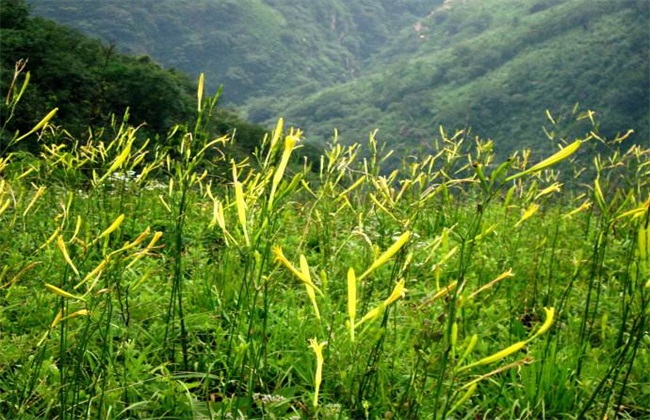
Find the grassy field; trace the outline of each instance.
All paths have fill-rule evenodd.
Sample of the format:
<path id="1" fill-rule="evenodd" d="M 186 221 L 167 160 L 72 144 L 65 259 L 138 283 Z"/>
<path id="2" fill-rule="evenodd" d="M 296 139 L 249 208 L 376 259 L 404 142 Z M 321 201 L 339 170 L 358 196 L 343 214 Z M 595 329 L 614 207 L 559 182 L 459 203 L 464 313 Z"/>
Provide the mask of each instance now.
<path id="1" fill-rule="evenodd" d="M 197 121 L 179 126 L 157 144 L 144 144 L 136 128 L 118 122 L 80 142 L 44 119 L 32 132 L 13 136 L 3 147 L 0 162 L 0 410 L 8 418 L 369 418 L 640 418 L 650 415 L 650 338 L 648 328 L 650 309 L 650 149 L 629 145 L 624 135 L 609 140 L 598 137 L 597 123 L 580 139 L 555 140 L 556 155 L 537 156 L 523 149 L 504 162 L 494 162 L 493 143 L 465 132 L 446 133 L 442 128 L 435 138 L 436 156 L 404 156 L 401 169 L 385 174 L 381 165 L 388 154 L 372 134 L 367 145 L 343 145 L 334 140 L 319 161 L 304 165 L 292 158 L 300 144 L 301 132 L 278 124 L 253 157 L 243 162 L 230 161 L 219 152 L 233 139 L 209 137 L 207 126 L 217 98 L 204 98 L 200 80 Z M 42 146 L 39 156 L 20 152 L 21 140 L 40 135 Z M 8 104 L 20 98 L 16 86 L 7 97 Z"/>

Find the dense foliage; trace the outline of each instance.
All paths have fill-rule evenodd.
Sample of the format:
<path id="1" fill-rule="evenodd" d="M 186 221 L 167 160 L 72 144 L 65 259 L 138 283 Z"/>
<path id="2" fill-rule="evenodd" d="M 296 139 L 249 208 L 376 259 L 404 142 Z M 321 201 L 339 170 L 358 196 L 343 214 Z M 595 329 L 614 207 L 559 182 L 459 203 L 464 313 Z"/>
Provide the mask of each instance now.
<path id="1" fill-rule="evenodd" d="M 423 18 L 418 32 L 409 26 L 371 60 L 369 67 L 376 70 L 353 81 L 302 97 L 287 97 L 287 102 L 262 99 L 249 102 L 249 115 L 254 118 L 281 111 L 292 122 L 309 128 L 312 136 L 329 139 L 333 125 L 351 141 L 362 137 L 369 131 L 379 127 L 381 138 L 396 147 L 426 144 L 440 125 L 461 128 L 471 127 L 479 135 L 495 139 L 498 153 L 503 157 L 520 147 L 532 147 L 537 151 L 550 150 L 554 143 L 546 140 L 539 128 L 550 125 L 543 113 L 549 110 L 566 136 L 576 135 L 588 125 L 588 121 L 576 122 L 576 118 L 586 105 L 598 114 L 603 122 L 601 133 L 611 136 L 631 128 L 637 132 L 633 142 L 642 143 L 650 137 L 650 3 L 643 1 L 618 1 L 612 2 L 580 0 L 548 2 L 497 0 L 455 2 Z M 574 104 L 580 104 L 577 114 L 574 110 Z"/>
<path id="2" fill-rule="evenodd" d="M 145 56 L 134 58 L 40 18 L 31 18 L 23 1 L 1 0 L 0 233 L 0 415 L 9 418 L 326 418 L 348 419 L 557 418 L 649 418 L 650 414 L 650 149 L 639 139 L 643 88 L 615 99 L 610 88 L 636 87 L 649 60 L 636 53 L 647 45 L 634 24 L 623 37 L 617 25 L 643 21 L 647 8 L 636 1 L 596 2 L 554 0 L 512 1 L 447 1 L 430 14 L 431 0 L 357 1 L 353 14 L 345 1 L 229 0 L 174 2 L 194 11 L 194 25 L 209 25 L 209 12 L 216 8 L 235 25 L 241 17 L 252 30 L 260 54 L 274 61 L 254 71 L 275 71 L 283 60 L 273 48 L 275 31 L 290 8 L 308 16 L 327 16 L 329 28 L 363 28 L 383 13 L 393 13 L 395 20 L 377 27 L 377 36 L 339 37 L 337 46 L 361 55 L 367 75 L 312 95 L 295 90 L 247 103 L 250 111 L 281 112 L 310 123 L 317 137 L 325 121 L 367 129 L 378 124 L 395 147 L 385 147 L 373 131 L 364 145 L 338 136 L 317 156 L 306 162 L 305 134 L 279 119 L 269 133 L 216 106 L 220 93 L 208 94 L 203 73 L 196 85 L 179 72 L 165 70 Z M 561 103 L 575 93 L 565 77 L 581 59 L 608 72 L 606 84 L 597 71 L 575 83 L 590 101 L 593 87 L 603 89 L 599 112 Z M 182 22 L 183 12 L 171 17 L 170 2 L 141 1 L 109 27 L 127 24 L 132 12 L 143 31 L 161 10 L 171 22 Z M 125 11 L 124 2 L 60 2 L 74 15 Z M 523 84 L 543 80 L 553 99 L 527 84 L 517 101 L 541 100 L 539 113 L 527 115 L 510 102 L 517 93 L 511 79 Z M 434 112 L 409 101 L 426 98 L 433 91 L 448 102 Z M 270 81 L 254 79 L 271 91 L 292 75 L 285 69 Z M 442 116 L 473 127 L 458 130 L 436 127 Z M 512 134 L 494 141 L 474 134 L 480 130 Z M 600 118 L 621 108 L 625 114 L 610 126 Z M 423 16 L 420 25 L 401 30 L 411 15 Z M 616 44 L 616 49 L 598 47 L 602 35 Z M 568 42 L 576 50 L 570 55 L 557 54 Z M 538 122 L 534 137 L 519 141 Z M 507 125 L 497 111 L 510 112 Z M 130 106 L 129 121 L 118 117 Z M 232 32 L 242 42 L 250 35 Z M 233 149 L 233 131 L 241 146 Z M 148 115 L 152 106 L 164 114 Z M 404 153 L 415 144 L 419 153 Z"/>
<path id="3" fill-rule="evenodd" d="M 29 129 L 53 108 L 59 107 L 58 118 L 68 129 L 78 133 L 86 126 L 108 123 L 111 114 L 123 115 L 128 106 L 133 123 L 146 122 L 148 128 L 155 132 L 163 132 L 170 128 L 173 122 L 187 119 L 192 114 L 191 98 L 189 94 L 193 89 L 187 77 L 175 72 L 166 71 L 146 57 L 135 58 L 116 53 L 112 47 L 107 47 L 72 30 L 45 19 L 29 17 L 27 8 L 22 1 L 2 0 L 1 54 L 2 86 L 10 86 L 16 63 L 23 59 L 25 73 L 29 71 L 33 80 L 25 92 L 15 116 L 7 128 L 11 131 Z M 3 117 L 7 117 L 7 103 L 3 107 Z"/>
<path id="4" fill-rule="evenodd" d="M 67 23 L 138 53 L 148 53 L 161 62 L 197 74 L 202 71 L 225 85 L 225 99 L 241 104 L 251 120 L 272 125 L 278 114 L 306 130 L 308 140 L 330 141 L 334 128 L 338 128 L 341 141 L 355 142 L 379 127 L 379 137 L 401 152 L 428 144 L 441 124 L 448 127 L 472 127 L 475 134 L 496 139 L 496 151 L 503 157 L 522 147 L 551 151 L 557 141 L 547 141 L 540 127 L 551 129 L 544 110 L 549 110 L 557 123 L 552 129 L 566 137 L 579 134 L 590 122 L 576 119 L 587 106 L 601 117 L 601 133 L 611 136 L 628 129 L 636 130 L 631 142 L 641 143 L 650 138 L 650 61 L 650 3 L 645 0 L 594 1 L 590 0 L 488 0 L 318 1 L 206 0 L 187 2 L 163 1 L 114 1 L 101 3 L 33 0 L 36 12 Z"/>
<path id="5" fill-rule="evenodd" d="M 318 174 L 289 162 L 300 147 L 301 133 L 279 122 L 251 160 L 231 161 L 227 184 L 217 181 L 229 137 L 215 138 L 205 131 L 217 99 L 203 96 L 200 82 L 196 124 L 179 124 L 168 135 L 175 148 L 137 145 L 137 128 L 116 124 L 111 141 L 61 143 L 60 129 L 46 124 L 14 141 L 44 136 L 37 154 L 13 153 L 0 157 L 0 411 L 9 418 L 336 418 L 340 419 L 417 418 L 643 418 L 650 415 L 650 337 L 647 329 L 650 310 L 650 149 L 633 145 L 626 153 L 610 152 L 589 162 L 595 176 L 570 189 L 557 180 L 558 172 L 583 173 L 574 156 L 585 148 L 627 141 L 623 138 L 604 139 L 598 135 L 597 119 L 582 136 L 543 160 L 525 150 L 503 163 L 495 159 L 491 141 L 441 130 L 436 154 L 412 156 L 388 176 L 381 173 L 386 154 L 373 136 L 368 140 L 366 158 L 361 145 L 334 144 L 324 152 Z"/>
<path id="6" fill-rule="evenodd" d="M 116 48 L 88 38 L 74 30 L 45 19 L 30 17 L 27 5 L 21 0 L 2 0 L 0 7 L 0 84 L 6 93 L 14 88 L 19 91 L 21 87 L 13 77 L 17 68 L 23 76 L 30 73 L 30 80 L 14 110 L 8 94 L 0 106 L 0 119 L 4 132 L 0 140 L 0 152 L 4 152 L 13 133 L 17 131 L 25 132 L 32 128 L 52 109 L 57 108 L 56 121 L 75 137 L 85 133 L 90 126 L 96 131 L 103 127 L 109 128 L 114 117 L 122 118 L 128 110 L 129 122 L 135 125 L 144 124 L 142 133 L 151 136 L 164 135 L 177 122 L 191 120 L 197 112 L 194 102 L 195 83 L 186 75 L 180 72 L 163 68 L 146 55 L 135 57 L 116 52 Z M 245 122 L 232 111 L 219 110 L 210 129 L 216 135 L 237 132 L 239 154 L 251 153 L 265 132 L 263 127 Z M 34 139 L 22 143 L 23 147 L 35 149 Z"/>
<path id="7" fill-rule="evenodd" d="M 217 1 L 213 0 L 173 1 L 121 0 L 96 3 L 80 2 L 73 0 L 59 0 L 55 3 L 47 1 L 32 1 L 36 12 L 104 39 L 116 42 L 123 51 L 136 54 L 148 54 L 166 65 L 183 70 L 194 76 L 204 71 L 226 87 L 224 98 L 241 104 L 246 99 L 297 89 L 313 92 L 325 86 L 353 78 L 363 67 L 362 62 L 381 47 L 397 29 L 428 10 L 432 0 L 359 0 L 352 2 L 340 0 L 324 0 L 316 2 L 275 0 Z"/>

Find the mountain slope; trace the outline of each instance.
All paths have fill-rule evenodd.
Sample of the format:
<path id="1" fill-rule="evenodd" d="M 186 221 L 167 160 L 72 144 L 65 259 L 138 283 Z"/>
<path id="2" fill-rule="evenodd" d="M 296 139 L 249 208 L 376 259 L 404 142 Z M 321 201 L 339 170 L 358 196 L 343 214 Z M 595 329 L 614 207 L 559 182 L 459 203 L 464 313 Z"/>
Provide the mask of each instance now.
<path id="1" fill-rule="evenodd" d="M 540 127 L 549 125 L 545 115 L 546 109 L 563 121 L 559 130 L 568 136 L 582 130 L 574 122 L 578 115 L 571 115 L 575 103 L 594 110 L 602 121 L 601 132 L 609 136 L 632 127 L 637 131 L 636 139 L 640 142 L 648 139 L 650 88 L 648 57 L 650 46 L 648 31 L 648 2 L 598 2 L 586 1 L 556 2 L 543 10 L 523 6 L 522 2 L 503 0 L 481 2 L 482 8 L 471 9 L 480 2 L 468 0 L 444 11 L 445 17 L 435 14 L 423 21 L 424 30 L 403 32 L 394 42 L 373 59 L 376 72 L 365 77 L 300 98 L 290 97 L 285 103 L 274 100 L 259 100 L 249 103 L 249 114 L 254 120 L 271 109 L 284 113 L 291 122 L 308 128 L 313 137 L 328 139 L 334 126 L 350 141 L 363 140 L 371 129 L 380 128 L 380 138 L 397 148 L 429 142 L 440 124 L 453 128 L 473 127 L 475 133 L 496 139 L 497 146 L 504 154 L 515 148 L 527 147 L 542 148 L 550 146 Z M 516 4 L 522 9 L 512 17 L 499 15 L 497 6 L 516 12 Z M 587 120 L 581 123 L 587 129 Z"/>
<path id="2" fill-rule="evenodd" d="M 129 123 L 135 126 L 143 125 L 139 132 L 155 138 L 166 138 L 167 131 L 174 125 L 190 122 L 196 118 L 196 85 L 187 75 L 162 68 L 146 56 L 137 58 L 118 53 L 113 49 L 74 30 L 42 18 L 30 16 L 28 8 L 22 0 L 0 0 L 0 90 L 5 98 L 0 104 L 0 155 L 7 152 L 17 132 L 26 133 L 54 108 L 59 108 L 52 122 L 63 127 L 71 136 L 61 140 L 67 143 L 87 140 L 90 129 L 96 135 L 101 135 L 102 128 L 109 128 L 128 111 Z M 237 131 L 237 143 L 233 152 L 244 155 L 251 152 L 265 133 L 264 127 L 248 123 L 231 111 L 220 108 L 210 129 L 213 136 Z M 19 143 L 17 147 L 39 151 L 40 144 L 35 135 Z"/>
<path id="3" fill-rule="evenodd" d="M 205 71 L 225 86 L 225 97 L 245 110 L 249 119 L 270 125 L 280 116 L 305 129 L 310 140 L 317 142 L 327 141 L 337 127 L 344 141 L 364 141 L 369 131 L 379 127 L 379 138 L 400 151 L 430 143 L 440 123 L 451 129 L 471 126 L 474 133 L 495 139 L 497 150 L 505 155 L 515 148 L 528 147 L 542 149 L 552 147 L 541 127 L 551 128 L 544 111 L 548 109 L 558 124 L 553 128 L 558 136 L 570 137 L 588 128 L 586 119 L 577 123 L 574 104 L 579 103 L 579 110 L 594 109 L 601 122 L 600 131 L 608 137 L 632 127 L 637 133 L 631 139 L 640 143 L 650 138 L 649 96 L 650 3 L 645 0 L 596 1 L 590 0 L 370 0 L 344 1 L 256 0 L 136 1 L 117 0 L 108 3 L 34 0 L 35 12 L 53 17 L 139 53 L 148 53 L 165 65 L 196 72 Z"/>
<path id="4" fill-rule="evenodd" d="M 326 86 L 352 79 L 362 70 L 364 60 L 374 53 L 403 26 L 419 15 L 426 14 L 432 5 L 440 4 L 443 0 L 358 0 L 351 2 L 340 0 L 320 0 L 316 2 L 296 0 L 196 0 L 188 1 L 152 0 L 96 2 L 72 0 L 32 0 L 33 12 L 79 29 L 85 33 L 114 43 L 125 52 L 150 55 L 165 66 L 180 69 L 192 75 L 205 72 L 210 80 L 225 85 L 224 97 L 227 101 L 240 104 L 251 98 L 297 89 L 303 92 L 315 92 Z"/>

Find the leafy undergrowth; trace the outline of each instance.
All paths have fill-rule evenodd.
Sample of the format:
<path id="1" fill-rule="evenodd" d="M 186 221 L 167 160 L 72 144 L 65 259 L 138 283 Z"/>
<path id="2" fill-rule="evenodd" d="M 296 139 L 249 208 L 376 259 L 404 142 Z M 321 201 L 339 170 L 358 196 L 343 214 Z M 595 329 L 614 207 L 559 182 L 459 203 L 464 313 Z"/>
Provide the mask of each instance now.
<path id="1" fill-rule="evenodd" d="M 333 142 L 312 171 L 290 161 L 302 133 L 283 127 L 282 119 L 250 160 L 222 162 L 218 150 L 232 139 L 207 137 L 202 125 L 213 111 L 217 98 L 203 98 L 201 79 L 196 126 L 176 126 L 165 142 L 151 146 L 138 141 L 137 128 L 115 125 L 114 134 L 70 141 L 46 119 L 30 133 L 14 136 L 0 162 L 0 411 L 10 418 L 526 418 L 644 417 L 650 414 L 650 339 L 647 328 L 650 301 L 649 150 L 635 145 L 623 152 L 614 151 L 625 136 L 606 141 L 594 129 L 582 138 L 558 143 L 557 153 L 544 159 L 522 150 L 503 163 L 493 161 L 492 142 L 440 130 L 436 155 L 405 158 L 402 168 L 387 175 L 381 169 L 385 155 L 372 135 L 366 148 Z M 13 151 L 24 137 L 40 135 L 42 148 L 39 156 Z M 574 158 L 587 149 L 604 151 L 584 173 Z M 227 183 L 222 180 L 223 167 L 229 167 Z"/>

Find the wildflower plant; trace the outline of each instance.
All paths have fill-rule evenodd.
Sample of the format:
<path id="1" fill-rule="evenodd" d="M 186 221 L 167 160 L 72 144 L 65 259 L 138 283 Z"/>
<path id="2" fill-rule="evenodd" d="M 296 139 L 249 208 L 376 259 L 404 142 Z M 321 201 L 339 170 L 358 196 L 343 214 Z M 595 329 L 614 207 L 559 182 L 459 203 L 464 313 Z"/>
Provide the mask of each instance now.
<path id="1" fill-rule="evenodd" d="M 308 136 L 279 120 L 250 157 L 238 160 L 226 151 L 238 137 L 215 135 L 211 128 L 218 96 L 205 95 L 205 76 L 198 80 L 196 116 L 155 141 L 128 124 L 128 115 L 105 130 L 90 130 L 85 140 L 61 141 L 68 135 L 53 123 L 54 113 L 29 132 L 3 134 L 16 141 L 33 136 L 47 138 L 37 155 L 14 153 L 15 142 L 0 156 L 0 344 L 0 411 L 12 417 L 86 418 L 205 417 L 301 418 L 315 416 L 344 418 L 561 417 L 647 416 L 647 324 L 650 256 L 648 174 L 650 152 L 639 145 L 621 149 L 632 133 L 605 140 L 598 132 L 594 114 L 582 114 L 584 121 L 595 119 L 591 130 L 579 139 L 558 139 L 558 149 L 542 159 L 530 151 L 519 151 L 503 162 L 494 153 L 495 140 L 484 140 L 463 129 L 451 133 L 441 127 L 430 154 L 405 155 L 401 166 L 385 167 L 394 153 L 383 147 L 374 131 L 366 146 L 343 143 L 336 133 L 317 161 L 304 163 L 297 158 Z M 30 79 L 20 68 L 5 99 L 10 105 L 19 100 Z M 595 149 L 609 152 L 581 159 Z"/>

